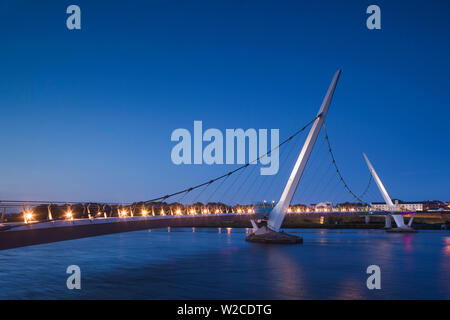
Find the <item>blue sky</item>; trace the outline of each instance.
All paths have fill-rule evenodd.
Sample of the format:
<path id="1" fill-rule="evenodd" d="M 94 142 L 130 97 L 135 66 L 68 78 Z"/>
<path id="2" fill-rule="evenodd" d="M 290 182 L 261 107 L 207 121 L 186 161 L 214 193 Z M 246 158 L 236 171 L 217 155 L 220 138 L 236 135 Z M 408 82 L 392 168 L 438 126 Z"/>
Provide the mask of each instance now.
<path id="1" fill-rule="evenodd" d="M 314 117 L 335 71 L 341 67 L 342 73 L 326 122 L 337 160 L 348 183 L 357 191 L 364 189 L 368 174 L 361 152 L 366 152 L 385 183 L 391 196 L 406 200 L 440 199 L 449 201 L 450 159 L 449 137 L 450 93 L 448 89 L 450 69 L 450 26 L 448 1 L 319 1 L 313 3 L 300 1 L 34 1 L 2 1 L 0 5 L 0 34 L 2 40 L 0 90 L 0 199 L 25 199 L 127 201 L 145 200 L 204 180 L 227 171 L 234 166 L 177 166 L 172 163 L 170 133 L 177 128 L 192 129 L 194 120 L 202 120 L 205 128 L 279 128 L 281 137 L 286 137 Z M 66 27 L 66 7 L 71 4 L 80 5 L 82 13 L 82 30 L 70 32 Z M 381 7 L 382 30 L 373 31 L 366 29 L 366 7 L 375 3 Z"/>

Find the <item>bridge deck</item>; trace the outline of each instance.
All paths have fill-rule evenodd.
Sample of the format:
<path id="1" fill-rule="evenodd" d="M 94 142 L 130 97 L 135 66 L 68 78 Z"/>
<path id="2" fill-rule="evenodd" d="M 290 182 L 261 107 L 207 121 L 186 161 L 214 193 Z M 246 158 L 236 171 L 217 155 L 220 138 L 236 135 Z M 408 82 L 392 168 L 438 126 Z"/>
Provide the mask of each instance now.
<path id="1" fill-rule="evenodd" d="M 90 237 L 116 233 L 135 231 L 148 229 L 168 227 L 196 227 L 207 226 L 216 223 L 229 223 L 241 221 L 247 221 L 251 219 L 259 219 L 264 216 L 260 214 L 215 214 L 217 215 L 175 216 L 162 216 L 115 218 L 79 219 L 50 221 L 26 224 L 7 224 L 3 226 L 3 231 L 0 232 L 0 250 L 4 250 L 26 246 Z"/>
<path id="2" fill-rule="evenodd" d="M 264 214 L 259 213 L 253 214 L 247 214 L 229 213 L 227 214 L 164 216 L 150 216 L 144 217 L 140 216 L 120 218 L 116 217 L 88 219 L 58 220 L 38 222 L 26 224 L 22 223 L 10 223 L 0 224 L 0 250 L 4 250 L 26 246 L 104 235 L 108 234 L 134 231 L 157 228 L 174 227 L 195 227 L 210 226 L 214 224 L 231 223 L 263 218 Z M 374 212 L 363 211 L 357 212 L 316 212 L 288 213 L 287 216 L 296 217 L 306 217 L 316 218 L 323 217 L 346 217 L 371 216 L 383 216 L 391 212 L 380 211 Z M 416 214 L 416 217 L 423 215 L 429 217 L 434 215 L 429 214 Z M 409 215 L 411 212 L 402 212 L 395 214 Z"/>

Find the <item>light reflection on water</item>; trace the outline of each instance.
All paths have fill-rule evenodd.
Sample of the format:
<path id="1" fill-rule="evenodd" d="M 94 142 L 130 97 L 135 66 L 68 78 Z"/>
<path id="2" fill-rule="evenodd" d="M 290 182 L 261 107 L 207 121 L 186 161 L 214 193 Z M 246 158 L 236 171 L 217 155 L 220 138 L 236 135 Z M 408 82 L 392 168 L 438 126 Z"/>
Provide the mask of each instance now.
<path id="1" fill-rule="evenodd" d="M 304 236 L 304 245 L 267 245 L 244 242 L 245 237 L 252 229 L 220 228 L 168 228 L 117 234 L 9 250 L 0 252 L 0 298 L 53 299 L 222 299 L 450 299 L 450 238 L 447 231 L 421 231 L 416 234 L 388 234 L 381 230 L 344 230 L 298 229 L 288 232 Z M 66 290 L 66 267 L 73 264 L 79 265 L 82 273 L 82 289 L 78 291 Z M 366 286 L 366 268 L 373 264 L 380 265 L 382 276 L 382 290 L 368 290 Z"/>
<path id="2" fill-rule="evenodd" d="M 445 237 L 443 238 L 445 245 L 443 249 L 445 254 L 450 255 L 450 237 Z"/>

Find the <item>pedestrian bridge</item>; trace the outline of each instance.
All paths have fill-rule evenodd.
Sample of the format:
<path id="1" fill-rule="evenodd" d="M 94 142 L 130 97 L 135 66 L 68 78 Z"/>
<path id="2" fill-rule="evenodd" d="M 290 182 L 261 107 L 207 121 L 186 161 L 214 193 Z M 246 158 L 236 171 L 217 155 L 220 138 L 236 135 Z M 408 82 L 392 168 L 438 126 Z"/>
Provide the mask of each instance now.
<path id="1" fill-rule="evenodd" d="M 3 209 L 2 222 L 4 218 L 6 207 L 22 207 L 23 223 L 0 225 L 0 249 L 8 249 L 38 244 L 123 232 L 166 227 L 197 227 L 243 221 L 251 221 L 257 235 L 278 233 L 286 215 L 290 215 L 290 206 L 322 128 L 325 136 L 320 146 L 325 146 L 326 161 L 317 161 L 319 170 L 321 163 L 327 163 L 325 174 L 313 175 L 311 180 L 301 187 L 301 194 L 335 199 L 341 190 L 364 208 L 370 208 L 368 202 L 362 199 L 369 194 L 372 179 L 376 182 L 378 188 L 390 211 L 321 211 L 295 213 L 296 216 L 320 217 L 333 216 L 386 216 L 386 228 L 391 228 L 391 216 L 400 231 L 412 231 L 413 214 L 407 226 L 402 217 L 408 212 L 401 212 L 398 205 L 393 203 L 372 165 L 364 154 L 371 175 L 365 191 L 357 195 L 348 185 L 337 165 L 325 125 L 325 119 L 342 70 L 338 70 L 334 75 L 318 113 L 313 119 L 273 149 L 237 168 L 217 177 L 175 192 L 144 201 L 125 204 L 96 202 L 97 210 L 91 210 L 91 203 L 66 201 L 36 201 L 0 200 Z M 248 203 L 249 192 L 254 192 L 253 199 L 258 201 L 277 184 L 272 181 L 266 184 L 267 178 L 259 182 L 257 178 L 250 178 L 259 161 L 273 152 L 284 151 L 287 165 L 291 151 L 295 151 L 299 145 L 293 141 L 308 129 L 310 129 L 299 155 L 295 161 L 282 193 L 277 202 L 273 201 L 271 206 L 266 204 L 258 209 L 265 209 L 264 214 L 256 208 L 250 206 L 246 210 L 231 204 Z M 49 213 L 42 219 L 42 210 L 38 222 L 34 217 L 32 206 L 43 206 Z M 58 203 L 68 207 L 64 216 L 52 211 L 52 207 Z M 266 218 L 267 222 L 259 225 L 257 220 Z M 223 191 L 222 195 L 218 197 L 218 191 Z M 78 212 L 71 207 L 78 206 Z M 136 214 L 141 207 L 141 215 Z M 290 151 L 285 149 L 290 145 Z M 203 196 L 204 202 L 199 201 Z M 330 172 L 330 179 L 326 178 Z M 332 197 L 334 191 L 338 192 Z M 289 169 L 289 165 L 284 166 Z"/>
<path id="2" fill-rule="evenodd" d="M 104 235 L 116 233 L 136 231 L 149 229 L 173 227 L 198 227 L 225 226 L 239 222 L 247 222 L 251 220 L 258 220 L 265 219 L 269 216 L 261 213 L 223 213 L 221 214 L 213 214 L 154 216 L 113 217 L 89 219 L 57 220 L 49 220 L 31 223 L 6 223 L 0 225 L 0 250 L 4 250 L 33 245 Z M 312 217 L 316 218 L 325 217 L 350 217 L 373 216 L 384 216 L 391 213 L 384 211 L 375 211 L 343 212 L 341 211 L 329 212 L 324 212 L 296 213 L 290 213 L 286 216 L 307 217 Z M 400 214 L 409 214 L 411 213 L 405 212 Z"/>
<path id="3" fill-rule="evenodd" d="M 263 218 L 262 214 L 234 214 L 195 215 L 155 216 L 149 216 L 145 217 L 139 216 L 120 218 L 116 217 L 106 218 L 63 220 L 44 221 L 35 223 L 7 224 L 2 224 L 0 231 L 0 250 L 3 250 L 27 246 L 83 238 L 109 234 L 142 230 L 158 228 L 177 227 L 198 227 L 224 224 Z"/>

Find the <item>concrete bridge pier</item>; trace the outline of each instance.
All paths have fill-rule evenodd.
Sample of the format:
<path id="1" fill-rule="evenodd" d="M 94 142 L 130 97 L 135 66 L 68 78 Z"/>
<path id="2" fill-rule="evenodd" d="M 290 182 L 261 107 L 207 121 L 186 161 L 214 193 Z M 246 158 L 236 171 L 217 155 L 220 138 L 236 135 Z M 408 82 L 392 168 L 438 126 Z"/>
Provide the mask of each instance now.
<path id="1" fill-rule="evenodd" d="M 365 218 L 365 224 L 369 224 L 370 222 L 370 216 L 366 215 Z"/>

